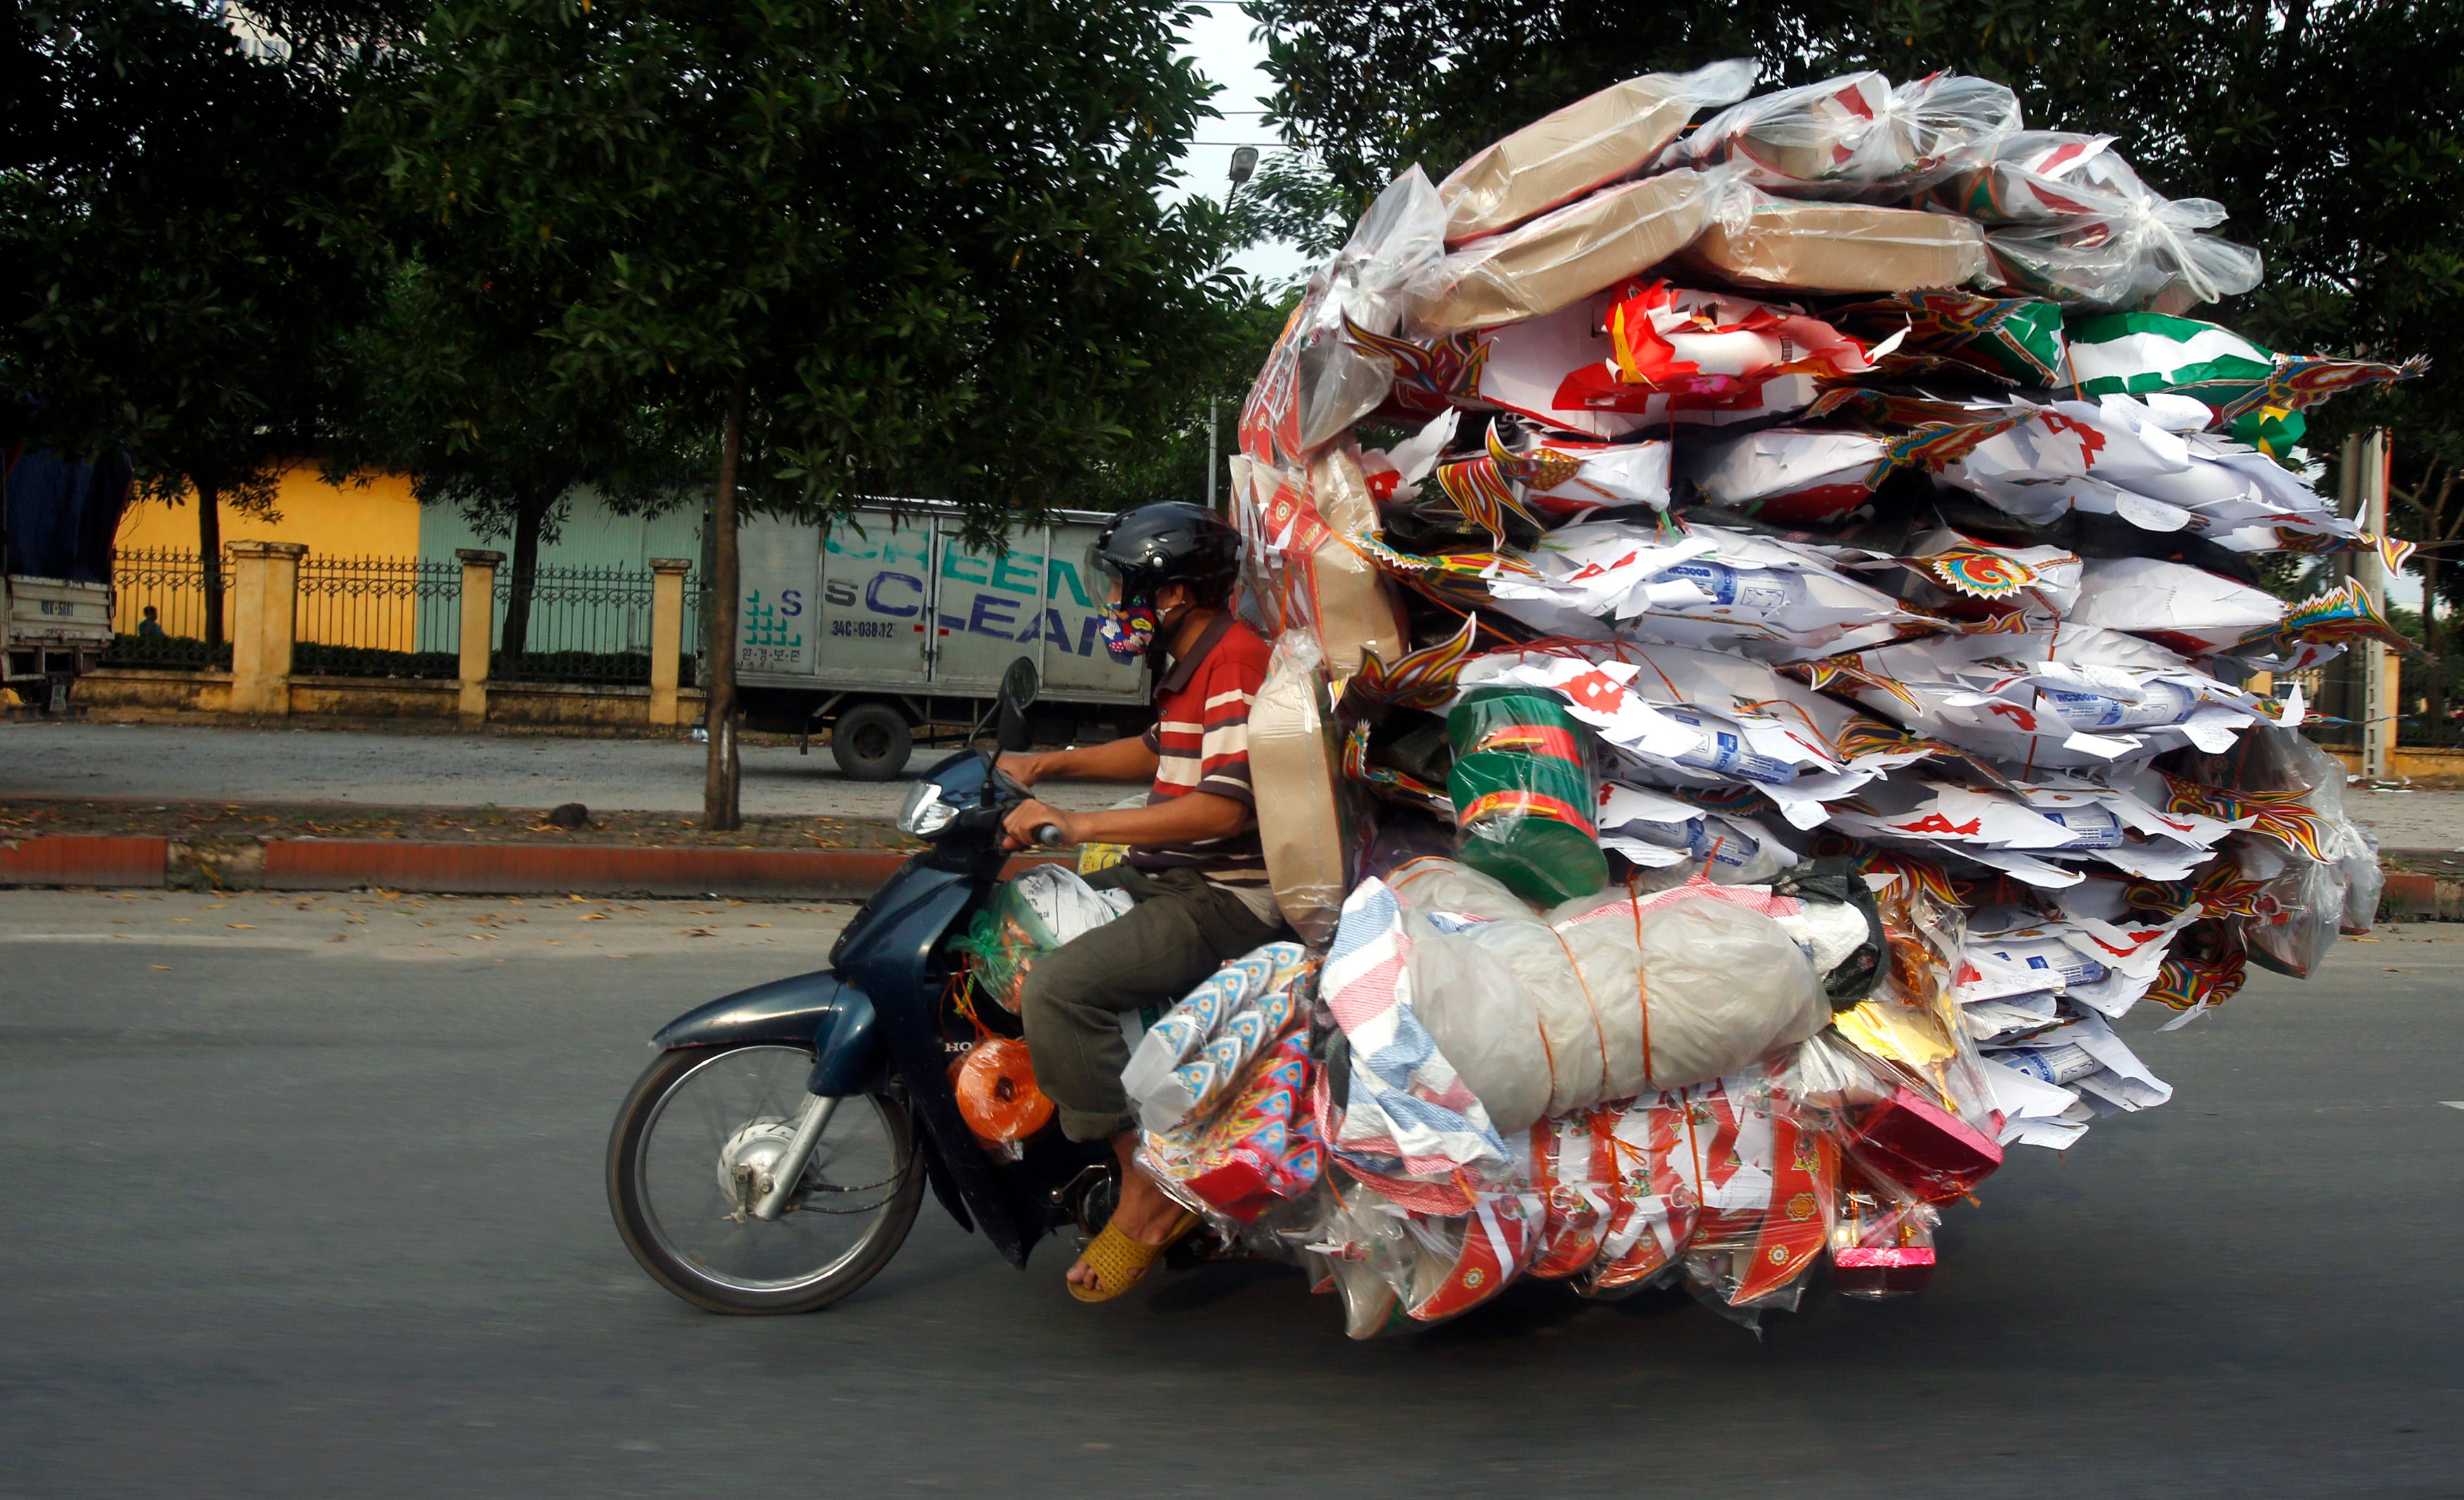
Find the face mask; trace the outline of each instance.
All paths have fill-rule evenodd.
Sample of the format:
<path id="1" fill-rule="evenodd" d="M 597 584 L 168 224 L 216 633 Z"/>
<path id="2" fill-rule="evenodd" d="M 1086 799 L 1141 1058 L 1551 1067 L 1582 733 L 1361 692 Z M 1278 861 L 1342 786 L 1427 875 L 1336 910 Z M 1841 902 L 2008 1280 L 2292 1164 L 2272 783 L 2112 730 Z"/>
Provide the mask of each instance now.
<path id="1" fill-rule="evenodd" d="M 1142 600 L 1111 601 L 1104 607 L 1099 626 L 1099 635 L 1112 658 L 1125 665 L 1134 665 L 1146 656 L 1153 648 L 1156 628 L 1155 614 L 1151 605 Z"/>

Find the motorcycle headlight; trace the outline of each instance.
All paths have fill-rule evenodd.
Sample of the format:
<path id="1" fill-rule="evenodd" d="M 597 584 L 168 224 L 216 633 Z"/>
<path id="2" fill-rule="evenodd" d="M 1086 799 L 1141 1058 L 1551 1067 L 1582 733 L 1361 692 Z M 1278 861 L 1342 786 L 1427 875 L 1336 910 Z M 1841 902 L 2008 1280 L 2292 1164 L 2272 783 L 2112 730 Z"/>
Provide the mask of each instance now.
<path id="1" fill-rule="evenodd" d="M 896 825 L 900 831 L 913 837 L 930 838 L 943 829 L 957 817 L 958 809 L 943 799 L 941 786 L 932 782 L 921 782 L 911 790 L 898 816 Z"/>

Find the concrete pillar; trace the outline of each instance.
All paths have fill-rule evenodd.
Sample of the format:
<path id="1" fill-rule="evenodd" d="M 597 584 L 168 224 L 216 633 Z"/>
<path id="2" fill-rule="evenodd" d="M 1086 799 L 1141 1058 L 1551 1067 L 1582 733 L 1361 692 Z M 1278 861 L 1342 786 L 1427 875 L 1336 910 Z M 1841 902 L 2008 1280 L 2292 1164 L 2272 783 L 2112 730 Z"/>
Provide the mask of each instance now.
<path id="1" fill-rule="evenodd" d="M 682 633 L 684 580 L 692 565 L 690 559 L 652 558 L 649 564 L 654 574 L 650 643 L 650 689 L 649 722 L 653 726 L 671 726 L 679 722 L 678 700 Z"/>
<path id="2" fill-rule="evenodd" d="M 494 623 L 494 598 L 495 570 L 506 555 L 496 550 L 457 549 L 455 556 L 462 562 L 459 658 L 460 692 L 459 716 L 468 723 L 485 722 L 488 713 L 488 689 Z"/>
<path id="3" fill-rule="evenodd" d="M 298 564 L 308 548 L 299 542 L 238 541 L 228 544 L 234 574 L 231 613 L 233 677 L 229 702 L 231 712 L 261 716 L 287 716 L 290 711 L 289 677 L 293 662 Z"/>

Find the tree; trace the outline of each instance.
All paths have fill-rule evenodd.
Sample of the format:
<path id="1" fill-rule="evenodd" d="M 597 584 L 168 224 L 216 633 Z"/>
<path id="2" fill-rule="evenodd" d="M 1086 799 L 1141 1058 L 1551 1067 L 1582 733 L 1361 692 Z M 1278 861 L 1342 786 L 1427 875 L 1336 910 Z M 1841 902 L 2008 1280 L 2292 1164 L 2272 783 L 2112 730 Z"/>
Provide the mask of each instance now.
<path id="1" fill-rule="evenodd" d="M 429 18 L 417 48 L 422 83 L 363 120 L 400 192 L 561 302 L 550 366 L 576 401 L 649 390 L 716 432 L 707 826 L 737 824 L 733 683 L 738 502 L 823 517 L 869 493 L 936 494 L 961 502 L 983 536 L 1068 497 L 1089 469 L 1182 410 L 1177 369 L 1215 335 L 1204 312 L 1221 239 L 1207 212 L 1160 210 L 1155 197 L 1203 110 L 1208 85 L 1174 54 L 1181 17 L 1167 0 L 676 1 L 592 7 L 578 0 L 450 0 Z"/>
<path id="2" fill-rule="evenodd" d="M 334 158 L 347 80 L 397 23 L 381 6 L 267 5 L 268 42 L 247 49 L 211 9 L 158 0 L 63 0 L 15 11 L 24 88 L 5 113 L 6 157 L 0 164 L 0 249 L 13 274 L 0 279 L 0 368 L 12 399 L 0 405 L 9 438 L 82 453 L 124 450 L 153 495 L 196 499 L 209 641 L 222 637 L 219 518 L 223 506 L 270 516 L 274 480 L 314 444 L 330 414 L 328 379 L 341 334 L 365 313 L 368 287 L 355 255 L 330 232 L 338 186 Z"/>
<path id="3" fill-rule="evenodd" d="M 517 672 L 527 648 L 540 545 L 555 540 L 574 490 L 588 485 L 618 514 L 653 514 L 697 496 L 706 482 L 708 443 L 678 428 L 673 411 L 643 396 L 628 403 L 621 390 L 580 400 L 554 379 L 552 332 L 561 309 L 540 288 L 526 286 L 485 257 L 488 243 L 429 234 L 424 225 L 407 224 L 382 243 L 394 257 L 390 294 L 381 314 L 351 342 L 356 388 L 348 404 L 357 421 L 328 452 L 329 475 L 385 470 L 409 473 L 420 503 L 456 508 L 481 537 L 510 539 L 513 558 L 498 646 L 508 673 Z"/>

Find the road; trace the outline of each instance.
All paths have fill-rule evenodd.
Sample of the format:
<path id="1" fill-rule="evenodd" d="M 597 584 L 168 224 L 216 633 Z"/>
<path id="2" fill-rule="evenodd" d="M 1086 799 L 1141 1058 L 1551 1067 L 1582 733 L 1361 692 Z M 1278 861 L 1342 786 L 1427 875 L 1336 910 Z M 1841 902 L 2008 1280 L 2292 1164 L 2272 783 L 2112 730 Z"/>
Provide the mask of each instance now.
<path id="1" fill-rule="evenodd" d="M 656 1025 L 709 994 L 818 961 L 843 907 L 11 893 L 0 913 L 0 1494 L 14 1497 L 699 1496 L 771 1493 L 1209 1496 L 1287 1488 L 1305 1494 L 1485 1495 L 2431 1497 L 2464 1494 L 2464 1307 L 2452 1263 L 2464 1235 L 2455 1169 L 2464 1136 L 2459 1023 L 2464 929 L 2423 926 L 2343 946 L 2310 985 L 2263 976 L 2219 1014 L 2174 1035 L 2133 1038 L 2180 1095 L 2165 1109 L 2099 1125 L 2065 1159 L 2026 1152 L 1947 1222 L 1938 1283 L 1917 1300 L 1871 1307 L 1819 1300 L 1756 1337 L 1682 1301 L 1590 1306 L 1533 1284 L 1466 1319 L 1408 1338 L 1349 1344 L 1333 1306 L 1278 1268 L 1215 1268 L 1088 1310 L 1065 1296 L 1057 1244 L 1016 1273 L 928 1202 L 906 1252 L 864 1292 L 817 1317 L 750 1321 L 699 1314 L 649 1285 L 617 1245 L 600 1191 L 604 1132 Z"/>
<path id="2" fill-rule="evenodd" d="M 682 740 L 585 739 L 32 721 L 0 725 L 0 798 L 148 799 L 165 802 L 260 802 L 542 808 L 575 801 L 597 809 L 678 812 L 701 810 L 705 746 Z M 748 744 L 742 748 L 741 804 L 746 815 L 891 818 L 909 789 L 904 782 L 864 783 L 845 779 L 825 747 L 801 756 L 792 745 Z M 1145 788 L 1112 783 L 1056 783 L 1044 790 L 1054 805 L 1072 810 L 1104 809 Z M 919 772 L 950 753 L 944 748 L 918 748 L 910 764 Z"/>

